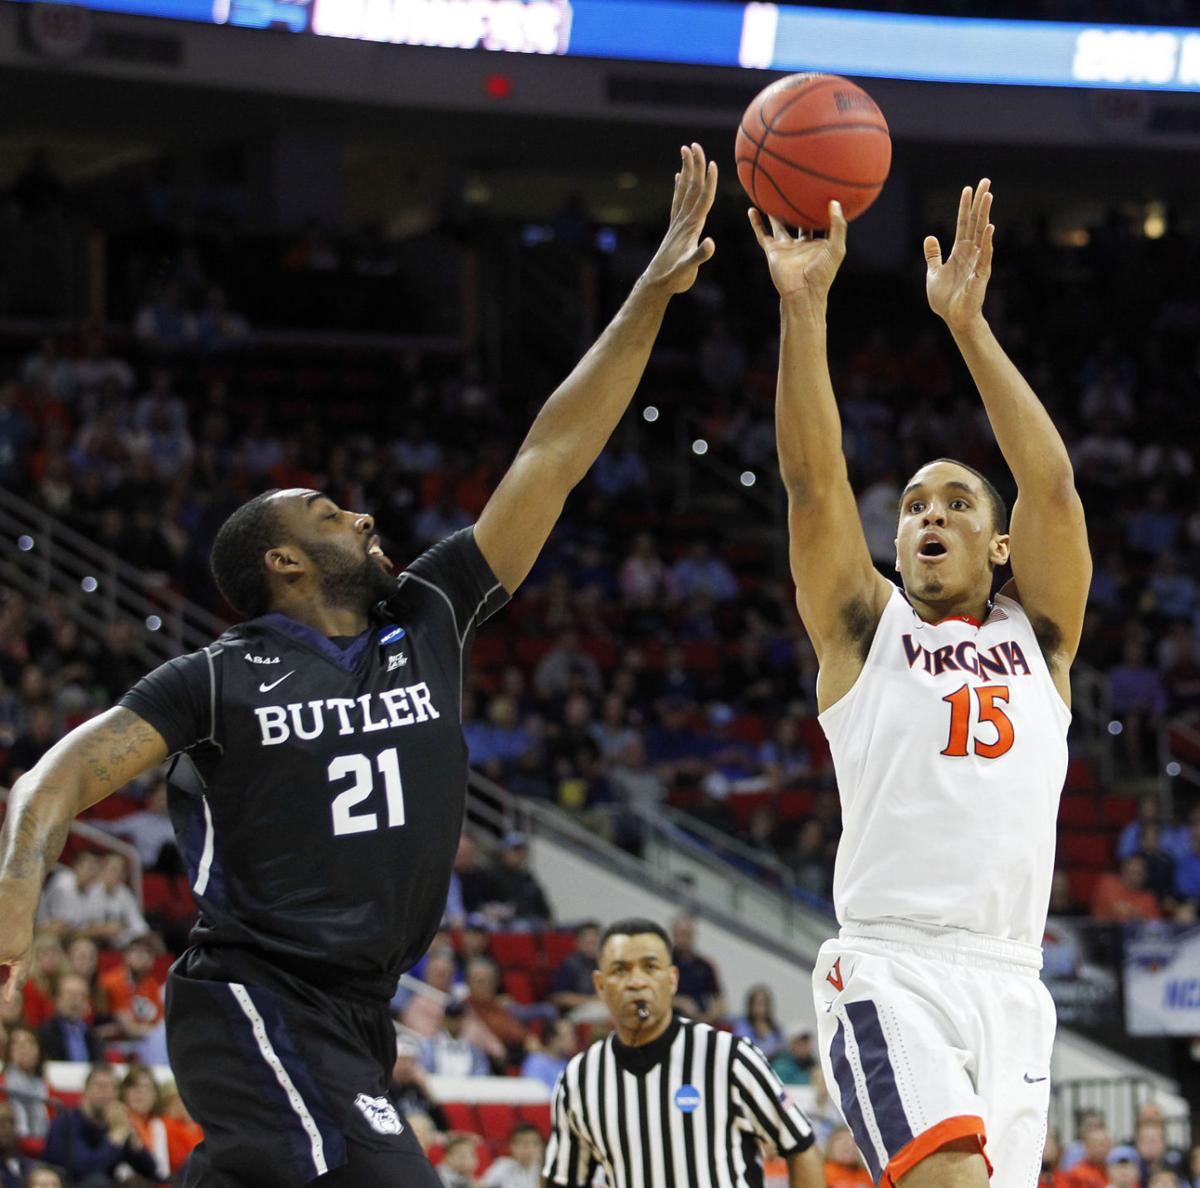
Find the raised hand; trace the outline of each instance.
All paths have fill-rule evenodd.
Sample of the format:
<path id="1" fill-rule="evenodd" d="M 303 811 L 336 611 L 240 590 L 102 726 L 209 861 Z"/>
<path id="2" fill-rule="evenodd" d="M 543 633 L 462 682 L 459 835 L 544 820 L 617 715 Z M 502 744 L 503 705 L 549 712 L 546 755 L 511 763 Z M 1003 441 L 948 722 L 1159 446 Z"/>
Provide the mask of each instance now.
<path id="1" fill-rule="evenodd" d="M 766 257 L 773 283 L 782 298 L 802 295 L 824 300 L 846 253 L 846 223 L 840 203 L 834 200 L 829 203 L 830 229 L 827 237 L 815 238 L 802 232 L 793 237 L 777 218 L 770 216 L 771 235 L 767 233 L 760 212 L 752 207 L 748 213 L 756 238 Z"/>
<path id="2" fill-rule="evenodd" d="M 647 268 L 644 278 L 650 283 L 664 287 L 669 293 L 682 293 L 689 289 L 695 281 L 700 266 L 714 255 L 715 245 L 711 238 L 699 239 L 715 197 L 717 184 L 717 167 L 715 162 L 706 162 L 704 151 L 698 143 L 681 148 L 682 165 L 676 176 L 669 226 L 663 240 Z"/>
<path id="3" fill-rule="evenodd" d="M 924 252 L 927 263 L 926 289 L 930 307 L 953 329 L 962 328 L 980 316 L 987 285 L 991 272 L 994 227 L 989 220 L 993 196 L 990 190 L 990 180 L 984 177 L 975 189 L 965 187 L 960 198 L 954 243 L 949 258 L 943 262 L 940 245 L 936 237 L 928 236 L 924 241 Z"/>

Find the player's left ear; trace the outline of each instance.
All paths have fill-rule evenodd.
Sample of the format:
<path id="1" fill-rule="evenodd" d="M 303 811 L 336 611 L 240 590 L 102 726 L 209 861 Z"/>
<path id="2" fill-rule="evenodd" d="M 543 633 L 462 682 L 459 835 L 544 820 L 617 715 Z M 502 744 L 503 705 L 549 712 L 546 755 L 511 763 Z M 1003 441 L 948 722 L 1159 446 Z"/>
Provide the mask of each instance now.
<path id="1" fill-rule="evenodd" d="M 277 547 L 269 550 L 265 555 L 265 560 L 269 571 L 274 574 L 285 577 L 295 577 L 305 571 L 305 565 L 303 557 L 294 549 L 287 547 Z"/>
<path id="2" fill-rule="evenodd" d="M 678 966 L 672 965 L 669 970 L 669 975 L 672 997 L 678 993 L 678 988 L 680 972 Z"/>
<path id="3" fill-rule="evenodd" d="M 1010 550 L 1010 537 L 1008 533 L 1002 534 L 993 534 L 989 547 L 989 561 L 993 568 L 1001 566 L 1008 562 Z"/>
<path id="4" fill-rule="evenodd" d="M 900 572 L 901 568 L 899 550 L 898 536 L 893 542 L 896 552 L 896 558 L 894 567 L 896 572 Z"/>

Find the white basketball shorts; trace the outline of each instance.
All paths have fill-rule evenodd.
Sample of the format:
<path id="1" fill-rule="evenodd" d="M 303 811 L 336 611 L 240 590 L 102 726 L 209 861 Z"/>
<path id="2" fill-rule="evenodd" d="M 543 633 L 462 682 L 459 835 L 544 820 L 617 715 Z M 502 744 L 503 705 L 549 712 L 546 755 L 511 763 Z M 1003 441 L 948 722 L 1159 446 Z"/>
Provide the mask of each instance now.
<path id="1" fill-rule="evenodd" d="M 884 922 L 849 927 L 821 947 L 813 977 L 821 1061 L 830 1094 L 840 1107 L 876 1183 L 891 1186 L 926 1156 L 955 1139 L 979 1137 L 995 1188 L 1031 1188 L 1038 1181 L 1048 1113 L 1050 1062 L 1056 1019 L 1053 1003 L 1039 977 L 1040 947 L 956 931 Z"/>

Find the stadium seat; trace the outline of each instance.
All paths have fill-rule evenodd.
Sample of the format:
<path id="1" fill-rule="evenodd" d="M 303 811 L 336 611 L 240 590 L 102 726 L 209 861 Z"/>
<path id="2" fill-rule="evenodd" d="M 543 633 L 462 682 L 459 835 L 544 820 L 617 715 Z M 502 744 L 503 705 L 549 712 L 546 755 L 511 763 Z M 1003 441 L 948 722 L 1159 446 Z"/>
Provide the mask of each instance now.
<path id="1" fill-rule="evenodd" d="M 510 662 L 510 650 L 508 637 L 498 631 L 492 631 L 481 634 L 476 640 L 471 651 L 472 668 L 488 668 L 501 667 Z"/>
<path id="2" fill-rule="evenodd" d="M 1085 757 L 1074 757 L 1069 760 L 1067 770 L 1065 782 L 1065 789 L 1070 792 L 1077 791 L 1095 791 L 1098 787 L 1095 766 L 1091 760 Z"/>
<path id="3" fill-rule="evenodd" d="M 478 1103 L 475 1108 L 480 1123 L 482 1136 L 489 1142 L 499 1147 L 506 1145 L 510 1134 L 518 1120 L 516 1107 L 508 1103 Z"/>
<path id="4" fill-rule="evenodd" d="M 524 1104 L 519 1107 L 520 1120 L 538 1127 L 545 1139 L 549 1137 L 551 1125 L 551 1108 L 549 1103 L 541 1103 L 537 1104 Z"/>
<path id="5" fill-rule="evenodd" d="M 1067 830 L 1060 834 L 1058 846 L 1058 857 L 1060 862 L 1069 867 L 1081 867 L 1104 870 L 1112 868 L 1114 844 L 1110 833 L 1098 831 Z"/>
<path id="6" fill-rule="evenodd" d="M 1067 793 L 1062 797 L 1058 818 L 1060 825 L 1089 828 L 1097 825 L 1097 808 L 1095 800 L 1091 793 Z"/>
<path id="7" fill-rule="evenodd" d="M 1101 875 L 1101 871 L 1078 869 L 1069 871 L 1069 883 L 1071 895 L 1078 900 L 1085 904 L 1090 904 L 1095 886 Z"/>
<path id="8" fill-rule="evenodd" d="M 525 969 L 506 969 L 503 974 L 503 990 L 518 1003 L 525 1005 L 531 1004 L 537 1001 L 537 997 L 532 973 Z"/>
<path id="9" fill-rule="evenodd" d="M 513 933 L 494 933 L 491 937 L 490 948 L 492 957 L 505 970 L 515 967 L 529 969 L 538 963 L 538 954 L 534 934 L 529 932 L 515 932 Z"/>
<path id="10" fill-rule="evenodd" d="M 471 1133 L 480 1133 L 480 1123 L 476 1114 L 476 1106 L 472 1103 L 464 1103 L 460 1102 L 452 1103 L 446 1102 L 442 1106 L 451 1130 Z"/>
<path id="11" fill-rule="evenodd" d="M 1102 818 L 1105 824 L 1116 827 L 1123 827 L 1136 819 L 1138 803 L 1136 798 L 1131 796 L 1107 795 L 1101 799 Z"/>
<path id="12" fill-rule="evenodd" d="M 547 931 L 542 937 L 544 955 L 546 962 L 551 969 L 557 969 L 573 951 L 575 942 L 573 933 L 565 931 Z"/>
<path id="13" fill-rule="evenodd" d="M 814 801 L 814 794 L 806 789 L 784 790 L 778 795 L 777 808 L 778 817 L 782 821 L 791 821 L 807 816 L 812 812 Z"/>

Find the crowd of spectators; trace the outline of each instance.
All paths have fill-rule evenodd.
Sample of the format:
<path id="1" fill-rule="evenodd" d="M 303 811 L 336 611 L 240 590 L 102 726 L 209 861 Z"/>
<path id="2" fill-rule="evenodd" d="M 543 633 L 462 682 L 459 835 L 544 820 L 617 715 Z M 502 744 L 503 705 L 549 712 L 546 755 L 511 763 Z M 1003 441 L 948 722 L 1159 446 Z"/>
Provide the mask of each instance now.
<path id="1" fill-rule="evenodd" d="M 769 858 L 813 902 L 827 901 L 841 820 L 826 749 L 815 719 L 815 654 L 795 615 L 778 517 L 674 446 L 694 433 L 707 441 L 709 460 L 767 477 L 773 465 L 772 399 L 775 347 L 769 301 L 749 293 L 742 311 L 730 299 L 757 264 L 718 210 L 723 252 L 670 326 L 642 394 L 663 416 L 623 425 L 574 500 L 520 597 L 480 635 L 462 715 L 473 766 L 519 795 L 556 804 L 636 853 L 646 813 L 668 804 Z M 177 275 L 154 287 L 124 334 L 82 325 L 76 332 L 8 342 L 0 382 L 0 484 L 145 572 L 150 583 L 222 609 L 205 567 L 215 528 L 240 501 L 267 486 L 313 486 L 376 514 L 393 556 L 406 557 L 477 517 L 538 402 L 477 363 L 413 351 L 302 363 L 241 346 L 248 327 L 185 252 Z M 1200 570 L 1192 559 L 1200 534 L 1197 493 L 1200 294 L 1192 291 L 1198 244 L 1173 222 L 1163 240 L 1144 240 L 1114 215 L 1074 247 L 1054 242 L 1043 225 L 1016 227 L 998 263 L 990 316 L 1064 431 L 1090 518 L 1096 566 L 1080 657 L 1108 678 L 1119 781 L 1134 787 L 1157 775 L 1159 732 L 1168 719 L 1200 724 Z M 51 1118 L 35 1087 L 44 1058 L 88 1061 L 95 1069 L 72 1129 L 72 1148 L 173 1169 L 183 1147 L 167 1120 L 188 1124 L 176 1097 L 147 1113 L 137 1082 L 117 1093 L 101 1057 L 160 1063 L 162 950 L 179 951 L 180 920 L 145 919 L 127 883 L 124 859 L 82 853 L 46 887 L 32 973 L 17 1015 L 7 1019 L 6 1080 L 33 1086 L 11 1102 L 14 1129 L 50 1144 Z M 539 993 L 510 996 L 511 973 L 488 949 L 495 930 L 550 928 L 555 912 L 528 866 L 525 839 L 510 834 L 486 857 L 464 836 L 447 907 L 446 930 L 393 1003 L 402 1033 L 396 1092 L 445 1134 L 425 1076 L 520 1071 L 548 1083 L 576 1047 L 606 1026 L 591 984 L 597 930 L 587 925 Z M 899 487 L 922 460 L 945 453 L 999 474 L 992 437 L 946 343 L 892 304 L 920 306 L 907 283 L 848 274 L 844 287 L 862 310 L 852 338 L 834 311 L 833 366 L 845 427 L 845 446 L 873 559 L 890 574 Z M 0 603 L 0 783 L 12 783 L 71 726 L 116 699 L 141 673 L 132 625 L 117 619 L 98 640 L 81 631 L 68 600 L 53 592 L 35 605 L 10 590 Z M 1157 795 L 1146 797 L 1086 903 L 1057 877 L 1052 911 L 1110 921 L 1194 917 L 1200 900 L 1200 814 L 1182 790 L 1170 819 Z M 752 1035 L 792 1083 L 814 1074 L 811 1037 L 776 1022 L 769 989 L 758 986 L 736 1018 L 683 920 L 675 929 L 683 1010 Z M 135 846 L 145 869 L 176 879 L 180 871 L 160 782 L 132 792 L 129 814 L 95 822 Z M 285 266 L 315 276 L 342 258 L 318 227 L 299 233 Z M 51 171 L 35 162 L 21 188 L 22 217 L 42 218 L 63 201 Z M 471 1143 L 454 1137 L 444 1152 L 448 1174 L 467 1176 Z M 168 210 L 169 178 L 142 196 Z M 685 486 L 708 501 L 687 504 Z"/>

